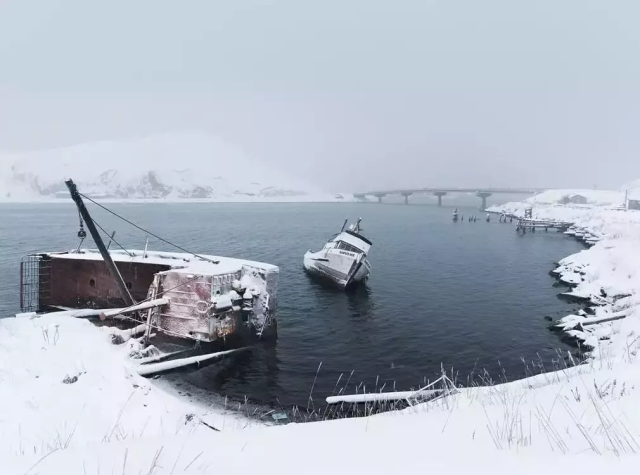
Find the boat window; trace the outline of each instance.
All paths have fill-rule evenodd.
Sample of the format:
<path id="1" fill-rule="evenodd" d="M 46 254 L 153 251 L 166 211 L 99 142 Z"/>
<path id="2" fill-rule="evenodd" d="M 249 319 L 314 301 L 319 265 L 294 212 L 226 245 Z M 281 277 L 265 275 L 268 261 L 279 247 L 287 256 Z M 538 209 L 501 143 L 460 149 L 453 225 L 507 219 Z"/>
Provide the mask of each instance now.
<path id="1" fill-rule="evenodd" d="M 132 286 L 131 282 L 126 282 L 126 285 L 127 289 L 131 289 L 132 287 Z"/>
<path id="2" fill-rule="evenodd" d="M 93 287 L 91 288 L 95 287 L 95 281 L 92 277 L 92 279 L 90 279 L 89 283 L 90 287 Z"/>
<path id="3" fill-rule="evenodd" d="M 363 252 L 360 249 L 350 244 L 343 241 L 339 241 L 337 248 L 341 250 L 358 253 Z"/>

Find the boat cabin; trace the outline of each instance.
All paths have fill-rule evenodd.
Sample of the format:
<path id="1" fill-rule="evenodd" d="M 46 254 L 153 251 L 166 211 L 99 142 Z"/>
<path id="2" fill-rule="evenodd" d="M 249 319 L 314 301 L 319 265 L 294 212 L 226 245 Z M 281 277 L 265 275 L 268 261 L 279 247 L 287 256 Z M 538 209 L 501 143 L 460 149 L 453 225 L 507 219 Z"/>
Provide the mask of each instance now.
<path id="1" fill-rule="evenodd" d="M 358 233 L 351 230 L 347 230 L 340 233 L 331 241 L 335 243 L 335 249 L 347 251 L 347 252 L 362 253 L 368 254 L 372 244 L 368 239 Z"/>

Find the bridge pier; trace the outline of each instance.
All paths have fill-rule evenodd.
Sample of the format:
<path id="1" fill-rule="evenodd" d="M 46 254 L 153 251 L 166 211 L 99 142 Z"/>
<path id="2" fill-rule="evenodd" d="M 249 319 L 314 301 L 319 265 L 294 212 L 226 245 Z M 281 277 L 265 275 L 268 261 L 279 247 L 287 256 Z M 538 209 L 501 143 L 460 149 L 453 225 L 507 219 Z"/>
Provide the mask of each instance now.
<path id="1" fill-rule="evenodd" d="M 378 203 L 382 203 L 382 199 L 385 195 L 386 197 L 386 193 L 378 193 L 374 195 L 378 198 Z"/>
<path id="2" fill-rule="evenodd" d="M 475 194 L 482 199 L 482 203 L 480 209 L 480 210 L 484 211 L 485 210 L 487 206 L 487 202 L 486 201 L 488 197 L 492 196 L 491 192 L 482 191 L 479 191 Z"/>
<path id="3" fill-rule="evenodd" d="M 442 206 L 442 196 L 444 196 L 448 193 L 445 191 L 435 191 L 434 190 L 433 195 L 438 197 L 438 206 Z"/>
<path id="4" fill-rule="evenodd" d="M 473 193 L 481 199 L 481 209 L 486 209 L 487 205 L 487 198 L 495 194 L 527 194 L 531 195 L 547 190 L 545 189 L 519 188 L 457 188 L 433 187 L 431 188 L 410 188 L 398 189 L 380 190 L 354 193 L 353 197 L 366 201 L 366 197 L 374 196 L 378 198 L 378 203 L 382 203 L 382 199 L 386 196 L 391 195 L 399 195 L 404 197 L 405 204 L 409 204 L 409 196 L 416 194 L 432 194 L 438 198 L 437 205 L 442 207 L 442 197 L 450 193 Z"/>

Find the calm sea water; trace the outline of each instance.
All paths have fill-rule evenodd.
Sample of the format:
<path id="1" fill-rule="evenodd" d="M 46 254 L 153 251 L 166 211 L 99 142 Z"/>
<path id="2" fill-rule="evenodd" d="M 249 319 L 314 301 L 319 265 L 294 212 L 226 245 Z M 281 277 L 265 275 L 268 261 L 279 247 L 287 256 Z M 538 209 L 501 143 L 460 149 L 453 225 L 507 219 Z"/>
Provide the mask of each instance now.
<path id="1" fill-rule="evenodd" d="M 554 262 L 582 248 L 576 241 L 556 232 L 516 235 L 513 225 L 492 222 L 452 223 L 450 207 L 361 204 L 110 204 L 111 208 L 142 226 L 182 246 L 198 252 L 254 259 L 280 265 L 278 339 L 223 367 L 213 366 L 180 377 L 199 387 L 239 400 L 246 396 L 259 404 L 305 405 L 317 374 L 313 396 L 318 400 L 332 393 L 342 373 L 341 388 L 351 373 L 350 392 L 361 382 L 369 388 L 404 390 L 421 386 L 425 379 L 438 378 L 442 364 L 464 378 L 475 369 L 486 368 L 497 380 L 504 375 L 510 379 L 526 375 L 522 360 L 541 362 L 548 368 L 570 349 L 548 330 L 544 316 L 557 317 L 571 311 L 571 306 L 555 297 L 560 290 L 551 286 L 555 280 L 547 274 Z M 19 264 L 21 256 L 32 251 L 72 249 L 77 246 L 78 215 L 72 204 L 42 205 L 0 205 L 0 315 L 9 316 L 19 310 Z M 374 269 L 366 287 L 351 294 L 327 288 L 306 276 L 302 268 L 302 255 L 310 248 L 317 249 L 339 229 L 345 217 L 362 217 L 365 234 L 375 243 L 369 256 Z M 97 222 L 108 231 L 117 230 L 116 239 L 126 247 L 143 249 L 146 236 L 95 207 L 90 208 Z M 150 239 L 149 248 L 169 250 L 166 245 Z M 463 215 L 481 214 L 472 208 L 458 209 Z"/>

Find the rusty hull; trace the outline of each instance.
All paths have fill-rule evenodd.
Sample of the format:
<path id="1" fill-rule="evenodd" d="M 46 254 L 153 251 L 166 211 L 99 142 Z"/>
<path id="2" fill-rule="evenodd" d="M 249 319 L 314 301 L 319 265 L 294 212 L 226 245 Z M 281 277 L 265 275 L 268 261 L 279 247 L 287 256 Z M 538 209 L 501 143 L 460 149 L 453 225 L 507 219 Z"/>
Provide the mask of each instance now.
<path id="1" fill-rule="evenodd" d="M 232 281 L 240 278 L 240 272 L 211 276 L 168 271 L 159 274 L 160 290 L 164 297 L 170 300 L 169 305 L 161 309 L 159 317 L 160 327 L 170 333 L 188 336 L 196 340 L 212 341 L 223 338 L 238 331 L 242 328 L 241 320 L 242 316 L 240 308 L 232 309 L 218 313 L 207 307 L 216 295 L 230 292 Z"/>
<path id="2" fill-rule="evenodd" d="M 225 273 L 190 273 L 183 268 L 173 268 L 169 263 L 130 261 L 132 262 L 116 262 L 116 265 L 133 299 L 140 302 L 154 295 L 161 295 L 170 302 L 152 311 L 152 324 L 169 335 L 209 342 L 224 339 L 232 335 L 242 336 L 253 331 L 249 319 L 255 304 L 261 313 L 265 311 L 263 299 L 254 298 L 250 306 L 246 309 L 244 299 L 233 288 L 251 266 L 243 265 L 241 269 Z M 81 308 L 120 308 L 126 306 L 103 260 L 97 259 L 74 258 L 71 254 L 53 254 L 37 254 L 35 259 L 27 260 L 21 268 L 21 278 L 34 283 L 35 297 L 29 292 L 23 291 L 30 301 L 36 299 L 38 311 L 46 311 L 58 307 Z M 266 281 L 268 291 L 276 297 L 277 273 Z M 263 275 L 261 269 L 255 271 Z"/>
<path id="3" fill-rule="evenodd" d="M 58 258 L 53 254 L 40 265 L 49 267 L 42 273 L 49 273 L 50 277 L 46 282 L 41 281 L 40 296 L 40 307 L 61 306 L 75 308 L 116 308 L 125 306 L 123 301 L 104 261 L 96 260 Z M 116 264 L 134 300 L 139 301 L 144 300 L 147 296 L 155 274 L 170 269 L 169 265 L 133 262 L 129 263 L 116 262 Z M 46 284 L 49 288 L 43 288 Z"/>

